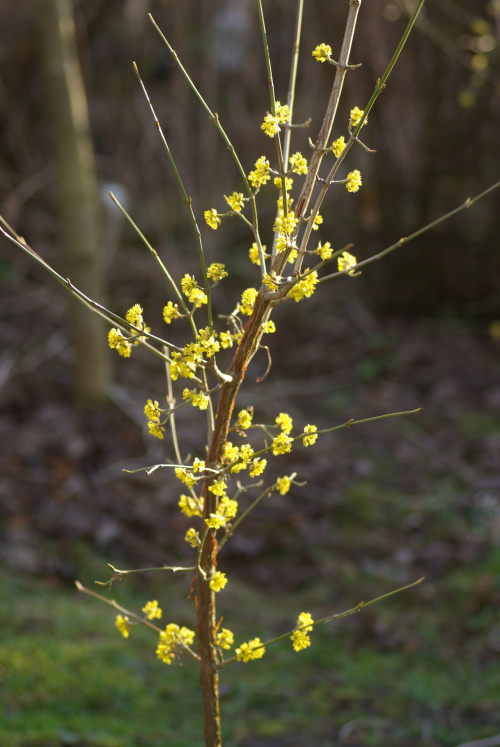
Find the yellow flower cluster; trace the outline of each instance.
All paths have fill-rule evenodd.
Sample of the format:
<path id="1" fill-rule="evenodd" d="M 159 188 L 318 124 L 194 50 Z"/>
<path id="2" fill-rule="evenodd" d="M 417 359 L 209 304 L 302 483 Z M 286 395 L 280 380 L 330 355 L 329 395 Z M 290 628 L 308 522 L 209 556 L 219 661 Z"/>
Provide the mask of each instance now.
<path id="1" fill-rule="evenodd" d="M 304 428 L 304 433 L 309 434 L 304 436 L 302 440 L 305 447 L 307 447 L 314 444 L 318 437 L 317 430 L 317 426 L 308 424 Z"/>
<path id="2" fill-rule="evenodd" d="M 149 433 L 160 439 L 163 439 L 164 428 L 160 421 L 162 412 L 157 401 L 153 402 L 149 398 L 144 408 L 144 412 L 149 421 L 148 423 Z"/>
<path id="3" fill-rule="evenodd" d="M 130 622 L 128 616 L 117 615 L 115 623 L 118 629 L 124 638 L 128 638 L 130 629 Z"/>
<path id="4" fill-rule="evenodd" d="M 195 390 L 197 389 L 189 390 L 188 388 L 184 388 L 183 393 L 183 399 L 188 402 L 194 407 L 197 407 L 201 410 L 206 410 L 210 401 L 208 396 L 204 392 Z"/>
<path id="5" fill-rule="evenodd" d="M 180 314 L 177 304 L 173 304 L 170 300 L 165 307 L 164 305 L 163 312 L 163 318 L 166 323 L 169 324 L 175 319 L 179 318 Z"/>
<path id="6" fill-rule="evenodd" d="M 355 170 L 351 172 L 347 175 L 346 189 L 350 192 L 357 192 L 362 184 L 361 174 L 359 170 Z"/>
<path id="7" fill-rule="evenodd" d="M 252 423 L 252 412 L 246 409 L 239 411 L 237 421 L 237 425 L 240 429 L 245 430 L 251 427 Z"/>
<path id="8" fill-rule="evenodd" d="M 221 591 L 226 586 L 227 582 L 227 578 L 225 573 L 218 571 L 216 571 L 213 576 L 209 581 L 209 585 L 212 591 L 217 592 Z"/>
<path id="9" fill-rule="evenodd" d="M 284 124 L 290 119 L 290 111 L 288 105 L 282 105 L 277 100 L 276 105 L 276 117 L 271 114 L 267 114 L 260 128 L 270 137 L 273 137 L 281 131 L 280 124 Z"/>
<path id="10" fill-rule="evenodd" d="M 145 615 L 148 620 L 152 620 L 157 618 L 160 619 L 162 615 L 162 610 L 159 608 L 157 599 L 152 601 L 148 601 L 142 609 L 142 611 Z"/>
<path id="11" fill-rule="evenodd" d="M 216 643 L 221 649 L 229 650 L 232 646 L 234 642 L 234 637 L 233 632 L 227 629 L 223 628 L 216 634 Z"/>
<path id="12" fill-rule="evenodd" d="M 282 210 L 280 210 L 274 224 L 273 229 L 275 231 L 277 231 L 282 234 L 292 234 L 298 221 L 293 212 L 289 212 L 287 216 L 285 216 Z"/>
<path id="13" fill-rule="evenodd" d="M 159 659 L 170 666 L 175 658 L 176 651 L 179 647 L 191 645 L 194 642 L 195 632 L 185 627 L 180 628 L 177 624 L 172 623 L 168 625 L 164 631 L 160 632 L 160 638 L 156 653 Z"/>
<path id="14" fill-rule="evenodd" d="M 183 514 L 188 517 L 198 516 L 202 516 L 204 502 L 202 497 L 195 499 L 194 497 L 183 494 L 180 497 L 178 504 Z"/>
<path id="15" fill-rule="evenodd" d="M 298 174 L 306 174 L 308 166 L 307 161 L 300 152 L 298 152 L 289 157 L 290 166 L 292 171 Z"/>
<path id="16" fill-rule="evenodd" d="M 136 330 L 131 330 L 131 334 L 128 338 L 117 328 L 112 328 L 108 334 L 108 344 L 111 349 L 116 349 L 121 356 L 127 358 L 131 356 L 132 344 L 137 344 L 145 339 L 142 335 L 138 334 Z M 145 325 L 142 315 L 144 309 L 138 304 L 134 304 L 127 312 L 125 317 L 128 323 L 144 331 L 149 332 L 150 328 Z"/>
<path id="17" fill-rule="evenodd" d="M 119 329 L 113 327 L 108 334 L 108 344 L 111 349 L 116 349 L 119 354 L 123 357 L 127 358 L 131 356 L 132 345 Z"/>
<path id="18" fill-rule="evenodd" d="M 288 436 L 283 432 L 273 439 L 272 446 L 272 452 L 274 456 L 286 453 L 291 451 L 291 444 L 293 439 Z"/>
<path id="19" fill-rule="evenodd" d="M 191 472 L 185 468 L 178 467 L 174 470 L 177 478 L 186 485 L 189 489 L 192 488 L 197 481 L 198 477 L 197 479 Z"/>
<path id="20" fill-rule="evenodd" d="M 252 314 L 254 305 L 258 294 L 258 291 L 254 288 L 249 288 L 242 292 L 241 300 L 238 305 L 239 311 L 243 314 L 250 316 Z"/>
<path id="21" fill-rule="evenodd" d="M 237 193 L 236 191 L 229 197 L 224 197 L 229 205 L 234 211 L 239 213 L 242 209 L 244 204 L 244 198 L 243 193 Z"/>
<path id="22" fill-rule="evenodd" d="M 194 549 L 199 547 L 201 540 L 198 531 L 193 528 L 187 530 L 184 538 L 187 543 Z"/>
<path id="23" fill-rule="evenodd" d="M 319 255 L 323 261 L 329 260 L 333 252 L 333 250 L 329 242 L 321 245 L 321 241 L 315 251 L 315 253 Z"/>
<path id="24" fill-rule="evenodd" d="M 212 263 L 207 270 L 207 276 L 215 282 L 219 282 L 222 279 L 228 276 L 228 274 L 225 270 L 225 265 L 222 263 Z"/>
<path id="25" fill-rule="evenodd" d="M 194 304 L 195 308 L 199 308 L 203 304 L 207 304 L 207 297 L 204 291 L 200 289 L 197 282 L 194 277 L 188 274 L 185 274 L 181 281 L 181 288 L 184 295 L 188 298 L 189 302 Z"/>
<path id="26" fill-rule="evenodd" d="M 318 279 L 317 271 L 313 271 L 291 288 L 288 295 L 297 302 L 305 298 L 309 298 L 314 292 Z"/>
<path id="27" fill-rule="evenodd" d="M 344 251 L 337 261 L 338 265 L 338 270 L 341 272 L 346 272 L 351 275 L 355 275 L 355 271 L 353 268 L 357 265 L 357 258 L 348 252 Z"/>
<path id="28" fill-rule="evenodd" d="M 291 485 L 291 481 L 289 477 L 285 476 L 281 478 L 278 478 L 276 482 L 276 488 L 281 495 L 285 495 L 290 489 Z"/>
<path id="29" fill-rule="evenodd" d="M 262 658 L 265 653 L 265 649 L 259 637 L 241 644 L 241 646 L 236 649 L 236 657 L 238 661 L 246 662 Z"/>
<path id="30" fill-rule="evenodd" d="M 253 187 L 257 188 L 264 184 L 271 178 L 270 171 L 270 165 L 268 160 L 265 156 L 261 156 L 255 163 L 255 170 L 250 172 L 248 175 L 248 178 Z"/>
<path id="31" fill-rule="evenodd" d="M 285 186 L 288 193 L 292 188 L 293 184 L 293 178 L 289 177 L 285 177 Z M 275 177 L 273 181 L 274 185 L 279 189 L 281 190 L 282 188 L 282 178 L 280 177 Z"/>
<path id="32" fill-rule="evenodd" d="M 360 110 L 357 106 L 351 110 L 350 115 L 350 127 L 355 128 L 359 123 L 364 113 L 364 110 Z M 363 123 L 363 126 L 368 123 L 368 119 L 366 118 Z"/>
<path id="33" fill-rule="evenodd" d="M 292 641 L 293 649 L 298 652 L 310 646 L 311 644 L 310 638 L 307 634 L 313 630 L 314 620 L 310 614 L 306 612 L 302 612 L 298 617 L 297 624 L 297 628 L 290 637 Z"/>
<path id="34" fill-rule="evenodd" d="M 204 216 L 206 222 L 208 226 L 214 230 L 216 230 L 221 223 L 221 219 L 218 214 L 216 209 L 212 208 L 205 211 Z"/>
<path id="35" fill-rule="evenodd" d="M 277 425 L 281 428 L 282 432 L 288 435 L 291 431 L 293 427 L 293 421 L 291 417 L 286 413 L 281 412 L 276 418 L 275 421 Z"/>
<path id="36" fill-rule="evenodd" d="M 323 217 L 318 213 L 317 213 L 314 219 L 312 229 L 316 231 L 323 222 Z"/>
<path id="37" fill-rule="evenodd" d="M 342 136 L 341 136 L 332 143 L 332 150 L 336 158 L 337 158 L 341 155 L 344 150 L 346 146 L 344 137 Z"/>
<path id="38" fill-rule="evenodd" d="M 331 58 L 332 50 L 330 46 L 324 43 L 321 43 L 313 50 L 312 55 L 316 60 L 320 62 L 324 62 Z"/>

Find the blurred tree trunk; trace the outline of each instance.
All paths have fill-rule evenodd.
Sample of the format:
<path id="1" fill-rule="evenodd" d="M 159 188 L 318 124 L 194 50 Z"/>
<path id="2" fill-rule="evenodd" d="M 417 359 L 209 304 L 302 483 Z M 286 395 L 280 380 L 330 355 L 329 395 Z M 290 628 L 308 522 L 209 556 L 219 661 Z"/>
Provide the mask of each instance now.
<path id="1" fill-rule="evenodd" d="M 85 89 L 77 54 L 73 9 L 70 0 L 37 0 L 36 4 L 40 32 L 46 90 L 46 106 L 51 132 L 59 186 L 62 240 L 64 255 L 63 263 L 68 276 L 74 284 L 94 300 L 103 301 L 104 269 L 99 257 L 99 245 L 102 238 L 100 227 L 100 208 Z M 110 358 L 103 321 L 75 300 L 71 304 L 70 318 L 72 343 L 75 353 L 74 376 L 74 389 L 77 402 L 102 402 L 107 396 L 110 383 Z"/>

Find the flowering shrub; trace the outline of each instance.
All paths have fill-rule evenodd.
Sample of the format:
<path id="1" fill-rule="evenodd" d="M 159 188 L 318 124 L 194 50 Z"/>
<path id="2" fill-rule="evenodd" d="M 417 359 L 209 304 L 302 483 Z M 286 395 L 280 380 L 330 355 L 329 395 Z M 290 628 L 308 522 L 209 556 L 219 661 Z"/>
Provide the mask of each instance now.
<path id="1" fill-rule="evenodd" d="M 220 670 L 231 664 L 263 659 L 272 643 L 288 640 L 297 654 L 312 644 L 315 625 L 350 615 L 403 589 L 397 589 L 347 611 L 316 621 L 309 612 L 300 612 L 295 627 L 267 642 L 258 637 L 236 644 L 230 628 L 220 628 L 216 615 L 216 595 L 231 593 L 227 572 L 218 568 L 220 551 L 259 502 L 274 492 L 284 495 L 298 485 L 296 472 L 266 482 L 267 461 L 298 448 L 309 448 L 330 432 L 367 422 L 418 411 L 382 414 L 321 429 L 309 422 L 297 426 L 287 412 L 274 413 L 267 422 L 257 422 L 252 407 L 234 413 L 235 403 L 249 362 L 259 349 L 264 335 L 276 333 L 276 322 L 270 318 L 276 306 L 291 300 L 298 303 L 310 298 L 324 282 L 343 276 L 354 280 L 364 265 L 394 250 L 413 237 L 402 239 L 380 254 L 360 260 L 345 247 L 336 248 L 333 236 L 323 237 L 311 246 L 311 231 L 321 231 L 323 220 L 319 211 L 329 189 L 344 188 L 354 195 L 362 186 L 362 175 L 357 167 L 348 172 L 344 162 L 357 146 L 370 150 L 358 136 L 388 78 L 424 0 L 418 2 L 403 38 L 364 109 L 354 106 L 347 121 L 334 122 L 345 74 L 356 67 L 349 63 L 350 48 L 361 0 L 351 0 L 339 61 L 333 59 L 331 45 L 321 41 L 311 53 L 315 60 L 332 65 L 332 93 L 316 143 L 310 142 L 310 153 L 290 152 L 293 129 L 301 126 L 293 121 L 294 86 L 300 36 L 302 4 L 298 4 L 297 36 L 293 48 L 291 83 L 286 105 L 275 99 L 261 1 L 257 0 L 269 77 L 270 108 L 259 127 L 273 142 L 268 152 L 249 156 L 255 167 L 246 173 L 217 115 L 212 112 L 153 19 L 153 23 L 235 160 L 241 178 L 230 196 L 213 197 L 216 207 L 206 205 L 203 214 L 208 230 L 223 231 L 226 220 L 239 219 L 248 230 L 249 284 L 219 325 L 214 322 L 211 297 L 219 283 L 229 283 L 229 271 L 220 261 L 206 265 L 203 249 L 203 234 L 138 70 L 134 67 L 178 182 L 200 258 L 200 274 L 174 278 L 124 208 L 113 197 L 168 279 L 172 296 L 163 308 L 164 331 L 156 336 L 146 324 L 141 306 L 136 303 L 121 317 L 94 303 L 31 251 L 22 237 L 1 229 L 8 238 L 42 264 L 80 300 L 113 324 L 108 335 L 108 346 L 127 359 L 138 344 L 145 346 L 166 364 L 170 381 L 179 387 L 180 397 L 167 396 L 166 408 L 149 398 L 143 407 L 150 436 L 162 440 L 170 433 L 176 460 L 148 468 L 168 468 L 179 489 L 178 507 L 186 520 L 185 540 L 193 554 L 191 566 L 160 569 L 187 573 L 194 592 L 197 632 L 176 622 L 157 623 L 164 615 L 156 600 L 147 601 L 139 614 L 121 607 L 115 601 L 76 584 L 82 590 L 117 608 L 116 627 L 125 639 L 133 634 L 134 625 L 146 625 L 157 633 L 156 656 L 168 666 L 187 655 L 200 667 L 206 745 L 221 744 L 218 680 Z M 177 441 L 175 413 L 185 407 L 198 408 L 206 423 L 206 450 L 188 458 Z M 258 218 L 258 199 L 261 188 L 274 192 L 277 215 L 264 243 Z M 191 334 L 183 347 L 175 346 L 164 335 L 181 319 L 187 320 Z M 222 353 L 233 348 L 231 364 L 222 371 Z M 114 569 L 110 582 L 131 572 Z M 326 165 L 326 176 L 319 176 L 321 166 Z M 470 199 L 457 210 L 472 205 Z"/>

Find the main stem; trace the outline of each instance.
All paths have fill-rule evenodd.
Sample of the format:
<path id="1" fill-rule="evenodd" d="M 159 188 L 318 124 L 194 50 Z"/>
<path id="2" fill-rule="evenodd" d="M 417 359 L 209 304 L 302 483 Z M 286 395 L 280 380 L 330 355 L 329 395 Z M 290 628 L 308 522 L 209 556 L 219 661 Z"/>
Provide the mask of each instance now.
<path id="1" fill-rule="evenodd" d="M 215 531 L 210 530 L 206 538 L 200 559 L 200 566 L 203 572 L 198 574 L 197 618 L 198 636 L 198 651 L 200 658 L 200 671 L 203 703 L 205 743 L 207 747 L 219 747 L 221 743 L 221 733 L 217 650 L 215 644 L 217 622 L 215 596 L 209 585 L 209 579 L 217 566 L 217 541 Z M 227 372 L 231 377 L 231 381 L 223 384 L 220 391 L 213 432 L 206 464 L 210 469 L 222 466 L 223 451 L 237 394 L 244 378 L 247 364 L 259 344 L 261 324 L 271 303 L 259 295 L 256 300 L 253 312 L 244 330 L 243 336 Z M 209 480 L 203 485 L 204 509 L 204 520 L 216 511 L 217 498 L 208 490 Z"/>

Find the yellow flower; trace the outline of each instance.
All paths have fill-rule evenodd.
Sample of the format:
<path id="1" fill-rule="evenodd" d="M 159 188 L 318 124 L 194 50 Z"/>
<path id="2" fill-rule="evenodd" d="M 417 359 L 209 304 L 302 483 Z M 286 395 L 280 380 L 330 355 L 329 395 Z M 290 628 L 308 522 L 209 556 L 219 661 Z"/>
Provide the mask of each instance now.
<path id="1" fill-rule="evenodd" d="M 216 230 L 221 222 L 221 220 L 215 208 L 205 210 L 204 217 L 207 224 L 210 227 L 214 230 Z"/>
<path id="2" fill-rule="evenodd" d="M 310 613 L 303 612 L 298 616 L 297 625 L 298 629 L 294 631 L 290 637 L 292 641 L 293 648 L 297 652 L 306 648 L 311 645 L 310 637 L 306 634 L 313 630 L 314 621 Z"/>
<path id="3" fill-rule="evenodd" d="M 289 212 L 287 216 L 283 215 L 279 215 L 276 219 L 273 228 L 273 230 L 283 234 L 292 234 L 298 221 L 293 212 Z"/>
<path id="4" fill-rule="evenodd" d="M 200 537 L 198 531 L 193 528 L 187 530 L 184 538 L 187 543 L 193 548 L 197 548 L 200 544 Z"/>
<path id="5" fill-rule="evenodd" d="M 128 638 L 129 636 L 130 624 L 128 616 L 117 615 L 115 623 L 118 629 L 124 638 Z"/>
<path id="6" fill-rule="evenodd" d="M 245 409 L 238 412 L 237 424 L 241 429 L 245 430 L 251 427 L 252 421 L 252 413 Z"/>
<path id="7" fill-rule="evenodd" d="M 287 105 L 283 105 L 278 101 L 276 101 L 276 115 L 278 119 L 281 124 L 285 124 L 289 120 L 290 116 L 290 110 Z"/>
<path id="8" fill-rule="evenodd" d="M 276 330 L 276 326 L 274 322 L 275 321 L 269 320 L 262 326 L 262 331 L 265 333 L 274 333 Z"/>
<path id="9" fill-rule="evenodd" d="M 285 185 L 287 192 L 290 191 L 293 185 L 293 178 L 289 177 L 285 177 Z M 273 181 L 274 185 L 279 189 L 282 189 L 282 178 L 280 177 L 275 177 Z"/>
<path id="10" fill-rule="evenodd" d="M 321 62 L 325 62 L 331 57 L 332 51 L 331 47 L 325 43 L 321 43 L 313 50 L 312 55 L 317 61 Z"/>
<path id="11" fill-rule="evenodd" d="M 229 650 L 232 646 L 234 642 L 234 637 L 233 632 L 227 629 L 223 628 L 216 634 L 216 643 L 221 649 Z"/>
<path id="12" fill-rule="evenodd" d="M 278 478 L 276 483 L 276 487 L 278 491 L 281 495 L 285 495 L 290 489 L 291 483 L 290 478 L 286 476 L 282 477 L 283 478 Z"/>
<path id="13" fill-rule="evenodd" d="M 186 470 L 185 468 L 177 467 L 174 471 L 177 478 L 182 482 L 189 488 L 193 487 L 197 480 L 190 471 Z"/>
<path id="14" fill-rule="evenodd" d="M 250 476 L 253 477 L 259 476 L 264 470 L 267 465 L 267 459 L 260 459 L 256 458 L 252 460 L 252 465 L 250 469 Z"/>
<path id="15" fill-rule="evenodd" d="M 337 259 L 338 265 L 338 270 L 341 272 L 347 272 L 351 275 L 355 275 L 355 271 L 353 268 L 357 265 L 357 258 L 348 252 L 346 251 Z"/>
<path id="16" fill-rule="evenodd" d="M 333 250 L 329 242 L 322 245 L 320 241 L 315 252 L 320 256 L 323 261 L 327 261 L 331 257 Z"/>
<path id="17" fill-rule="evenodd" d="M 271 114 L 267 114 L 261 126 L 261 128 L 269 137 L 273 137 L 279 133 L 281 129 L 279 125 L 280 121 L 278 117 L 275 117 Z"/>
<path id="18" fill-rule="evenodd" d="M 149 434 L 154 436 L 161 440 L 163 439 L 164 427 L 159 424 L 158 422 L 154 421 L 148 421 Z"/>
<path id="19" fill-rule="evenodd" d="M 216 530 L 224 526 L 227 522 L 226 517 L 222 516 L 217 513 L 211 513 L 209 518 L 204 520 L 208 527 Z"/>
<path id="20" fill-rule="evenodd" d="M 170 300 L 165 307 L 164 305 L 163 312 L 163 318 L 166 323 L 169 324 L 173 321 L 171 320 L 178 318 L 180 314 L 177 304 L 173 304 Z"/>
<path id="21" fill-rule="evenodd" d="M 131 353 L 132 347 L 131 343 L 127 340 L 119 329 L 114 328 L 109 331 L 108 336 L 108 344 L 111 349 L 116 349 L 119 354 L 123 357 L 130 357 Z"/>
<path id="22" fill-rule="evenodd" d="M 236 191 L 229 197 L 225 198 L 230 207 L 236 212 L 241 212 L 244 204 L 244 198 L 243 193 L 237 193 Z"/>
<path id="23" fill-rule="evenodd" d="M 359 123 L 364 113 L 364 110 L 360 110 L 357 106 L 351 110 L 350 115 L 350 127 L 355 128 Z M 364 119 L 363 126 L 368 123 L 368 119 Z"/>
<path id="24" fill-rule="evenodd" d="M 138 304 L 136 304 L 128 310 L 126 314 L 126 320 L 131 324 L 137 327 L 141 327 L 143 324 L 143 319 L 142 315 L 143 311 L 142 307 Z"/>
<path id="25" fill-rule="evenodd" d="M 142 609 L 148 620 L 152 620 L 156 618 L 161 618 L 162 614 L 162 610 L 158 606 L 158 600 L 154 600 L 146 603 L 146 604 Z"/>
<path id="26" fill-rule="evenodd" d="M 291 288 L 288 295 L 297 302 L 304 298 L 309 298 L 314 293 L 315 287 L 318 281 L 318 276 L 316 271 L 313 271 Z"/>
<path id="27" fill-rule="evenodd" d="M 239 304 L 239 310 L 244 314 L 250 316 L 253 311 L 254 304 L 258 294 L 258 291 L 254 288 L 249 288 L 242 292 L 241 302 Z"/>
<path id="28" fill-rule="evenodd" d="M 175 658 L 176 649 L 180 646 L 188 646 L 192 644 L 195 636 L 194 632 L 185 627 L 180 628 L 177 624 L 172 623 L 167 626 L 165 630 L 160 632 L 160 638 L 156 653 L 159 659 L 165 663 L 170 665 Z"/>
<path id="29" fill-rule="evenodd" d="M 213 576 L 209 581 L 209 585 L 212 591 L 217 592 L 221 591 L 226 586 L 227 582 L 227 578 L 225 573 L 218 571 L 216 571 Z"/>
<path id="30" fill-rule="evenodd" d="M 207 268 L 207 273 L 208 277 L 217 282 L 224 278 L 228 276 L 228 274 L 225 270 L 224 264 L 220 263 L 213 263 Z"/>
<path id="31" fill-rule="evenodd" d="M 220 342 L 221 346 L 225 349 L 233 347 L 234 339 L 233 340 L 233 335 L 228 331 L 224 331 L 219 334 Z"/>
<path id="32" fill-rule="evenodd" d="M 202 517 L 203 505 L 203 496 L 196 500 L 191 496 L 183 494 L 180 497 L 178 504 L 183 514 L 188 517 L 198 516 Z"/>
<path id="33" fill-rule="evenodd" d="M 348 174 L 347 179 L 346 185 L 346 189 L 350 192 L 357 192 L 362 184 L 362 180 L 360 171 L 356 169 Z"/>
<path id="34" fill-rule="evenodd" d="M 259 637 L 241 644 L 241 646 L 236 649 L 236 656 L 238 661 L 248 662 L 248 661 L 262 658 L 265 652 L 265 649 Z"/>
<path id="35" fill-rule="evenodd" d="M 248 178 L 254 188 L 264 184 L 271 178 L 270 173 L 270 165 L 268 161 L 265 156 L 261 156 L 255 163 L 255 170 L 249 173 Z"/>
<path id="36" fill-rule="evenodd" d="M 151 399 L 148 399 L 147 403 L 144 408 L 144 412 L 146 416 L 149 420 L 156 421 L 160 421 L 161 412 L 159 407 L 158 400 L 153 403 Z"/>
<path id="37" fill-rule="evenodd" d="M 317 213 L 314 219 L 312 229 L 316 231 L 323 222 L 323 217 L 318 213 Z"/>
<path id="38" fill-rule="evenodd" d="M 312 445 L 316 442 L 318 436 L 316 432 L 318 428 L 314 425 L 307 424 L 304 429 L 304 433 L 309 434 L 304 436 L 302 440 L 305 447 Z"/>
<path id="39" fill-rule="evenodd" d="M 291 166 L 292 171 L 298 174 L 307 174 L 307 161 L 300 152 L 298 152 L 288 158 Z"/>
<path id="40" fill-rule="evenodd" d="M 259 249 L 256 242 L 254 242 L 251 247 L 249 251 L 249 256 L 251 261 L 255 264 L 260 266 L 260 256 Z M 266 246 L 264 245 L 262 247 L 265 260 L 270 257 L 266 252 Z"/>
<path id="41" fill-rule="evenodd" d="M 209 486 L 208 490 L 217 496 L 221 497 L 225 495 L 227 487 L 223 479 L 218 481 Z"/>
<path id="42" fill-rule="evenodd" d="M 273 455 L 277 455 L 286 453 L 291 451 L 291 444 L 293 439 L 288 436 L 282 432 L 273 440 L 272 445 L 272 451 Z"/>
<path id="43" fill-rule="evenodd" d="M 193 407 L 197 407 L 201 410 L 206 410 L 208 406 L 209 402 L 209 397 L 201 391 L 197 391 L 196 389 L 190 390 L 186 387 L 183 391 L 183 399 L 189 402 Z"/>
<path id="44" fill-rule="evenodd" d="M 276 417 L 275 421 L 278 426 L 280 426 L 281 430 L 287 435 L 290 433 L 293 427 L 293 421 L 291 417 L 286 413 L 281 413 Z"/>
<path id="45" fill-rule="evenodd" d="M 332 143 L 332 149 L 335 156 L 337 158 L 339 157 L 345 148 L 345 140 L 343 136 L 341 136 Z"/>

